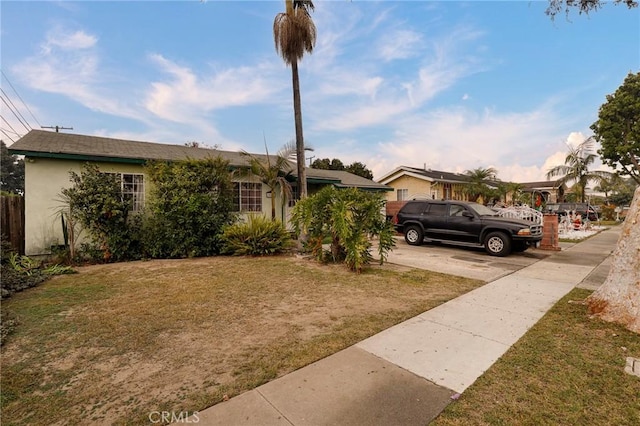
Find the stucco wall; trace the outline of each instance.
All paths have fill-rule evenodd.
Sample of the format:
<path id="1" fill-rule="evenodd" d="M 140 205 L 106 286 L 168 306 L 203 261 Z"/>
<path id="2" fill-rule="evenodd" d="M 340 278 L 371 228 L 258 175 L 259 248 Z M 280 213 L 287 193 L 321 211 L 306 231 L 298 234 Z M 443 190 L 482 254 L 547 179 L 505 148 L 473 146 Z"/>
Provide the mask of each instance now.
<path id="1" fill-rule="evenodd" d="M 27 255 L 38 255 L 50 253 L 50 246 L 64 243 L 60 218 L 58 212 L 63 206 L 60 195 L 63 188 L 71 187 L 69 176 L 70 171 L 80 172 L 84 163 L 78 161 L 25 157 L 25 251 Z M 133 164 L 103 163 L 97 163 L 101 170 L 107 172 L 132 173 L 142 173 L 142 166 Z M 145 184 L 145 192 L 149 193 L 148 188 Z"/>
<path id="2" fill-rule="evenodd" d="M 61 221 L 58 212 L 63 206 L 60 196 L 62 189 L 71 186 L 69 175 L 70 170 L 80 174 L 84 162 L 78 161 L 26 157 L 25 162 L 25 254 L 30 255 L 50 254 L 50 246 L 64 244 Z M 145 173 L 142 165 L 119 163 L 100 163 L 96 163 L 102 172 L 129 173 Z M 271 213 L 271 199 L 267 196 L 268 188 L 262 184 L 262 212 L 270 217 Z M 145 200 L 148 200 L 151 187 L 146 175 L 144 180 L 145 190 Z M 276 216 L 279 220 L 282 215 L 280 200 L 277 195 L 276 200 Z M 78 242 L 82 242 L 82 237 L 87 235 L 83 231 Z M 244 181 L 258 181 L 247 177 Z M 285 208 L 285 217 L 289 214 Z"/>
<path id="3" fill-rule="evenodd" d="M 386 184 L 394 189 L 394 191 L 390 191 L 386 193 L 386 197 L 387 201 L 397 201 L 397 189 L 408 189 L 408 194 L 407 199 L 410 199 L 418 197 L 423 198 L 431 196 L 431 182 L 430 182 L 409 176 L 400 176 L 400 177 Z"/>

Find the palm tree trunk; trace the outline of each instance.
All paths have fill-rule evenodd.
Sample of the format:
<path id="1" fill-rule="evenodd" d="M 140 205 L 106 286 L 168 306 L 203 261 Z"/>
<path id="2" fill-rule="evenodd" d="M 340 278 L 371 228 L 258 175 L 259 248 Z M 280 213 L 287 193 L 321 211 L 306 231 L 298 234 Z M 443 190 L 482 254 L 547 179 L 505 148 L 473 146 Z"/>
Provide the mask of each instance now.
<path id="1" fill-rule="evenodd" d="M 307 187 L 305 165 L 305 154 L 302 123 L 302 116 L 300 95 L 299 78 L 297 62 L 295 59 L 291 64 L 292 70 L 293 94 L 294 112 L 296 139 L 297 170 L 298 180 L 298 188 L 299 198 L 302 199 L 306 198 L 307 194 Z"/>

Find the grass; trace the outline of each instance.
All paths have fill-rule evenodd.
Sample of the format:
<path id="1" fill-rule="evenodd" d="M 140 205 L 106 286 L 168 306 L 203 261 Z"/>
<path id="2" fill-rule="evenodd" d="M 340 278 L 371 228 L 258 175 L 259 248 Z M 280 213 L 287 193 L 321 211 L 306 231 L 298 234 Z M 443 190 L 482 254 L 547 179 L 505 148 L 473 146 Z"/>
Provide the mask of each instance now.
<path id="1" fill-rule="evenodd" d="M 308 260 L 285 256 L 264 258 L 234 258 L 222 257 L 125 263 L 79 268 L 79 274 L 56 277 L 41 286 L 15 295 L 1 306 L 18 322 L 18 326 L 2 349 L 1 403 L 3 424 L 148 424 L 150 411 L 172 410 L 176 412 L 200 410 L 336 352 L 382 330 L 480 286 L 483 282 L 435 273 L 391 266 L 373 267 L 358 275 L 349 272 L 341 265 L 320 265 Z"/>
<path id="2" fill-rule="evenodd" d="M 627 356 L 640 357 L 640 339 L 638 335 L 616 325 L 587 316 L 585 305 L 570 302 L 580 301 L 590 294 L 588 290 L 575 289 L 560 301 L 496 363 L 439 416 L 432 424 L 437 426 L 452 425 L 640 425 L 640 378 L 624 373 L 625 360 Z"/>

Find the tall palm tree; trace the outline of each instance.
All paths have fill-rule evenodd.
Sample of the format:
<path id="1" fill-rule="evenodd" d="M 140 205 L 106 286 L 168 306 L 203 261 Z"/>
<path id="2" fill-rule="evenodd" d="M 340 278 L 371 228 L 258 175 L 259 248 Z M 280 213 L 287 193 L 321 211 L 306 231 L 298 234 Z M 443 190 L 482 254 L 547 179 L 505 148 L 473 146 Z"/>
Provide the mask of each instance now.
<path id="1" fill-rule="evenodd" d="M 313 2 L 309 0 L 285 0 L 286 6 L 286 12 L 276 15 L 273 27 L 275 46 L 276 50 L 287 65 L 291 65 L 292 73 L 294 112 L 296 139 L 296 145 L 298 192 L 301 199 L 306 198 L 307 192 L 305 165 L 305 150 L 304 145 L 298 67 L 298 63 L 302 58 L 305 52 L 312 53 L 316 40 L 316 29 L 309 12 L 314 10 Z"/>
<path id="2" fill-rule="evenodd" d="M 259 180 L 271 190 L 271 217 L 274 221 L 276 217 L 275 199 L 276 190 L 280 195 L 282 205 L 290 198 L 292 193 L 291 186 L 286 178 L 290 174 L 292 167 L 289 159 L 296 153 L 296 146 L 292 143 L 288 143 L 280 149 L 275 157 L 269 155 L 268 149 L 265 142 L 266 157 L 257 156 L 242 150 L 241 154 L 247 158 L 248 162 L 248 168 L 239 169 L 239 174 L 244 176 L 251 175 L 257 176 Z"/>
<path id="3" fill-rule="evenodd" d="M 465 191 L 469 196 L 471 201 L 477 201 L 479 197 L 488 198 L 491 194 L 492 190 L 486 184 L 487 181 L 495 181 L 497 178 L 497 170 L 489 166 L 489 168 L 478 168 L 471 170 L 467 170 L 463 173 L 469 178 L 469 184 L 465 187 Z"/>
<path id="4" fill-rule="evenodd" d="M 569 146 L 569 151 L 565 159 L 565 164 L 556 166 L 549 170 L 546 175 L 548 179 L 559 176 L 558 185 L 564 184 L 569 185 L 569 183 L 574 182 L 577 191 L 581 198 L 581 202 L 585 203 L 585 192 L 587 184 L 591 181 L 599 182 L 612 176 L 610 172 L 602 171 L 590 171 L 589 168 L 594 162 L 597 156 L 592 152 L 593 141 L 593 137 L 589 137 L 576 147 Z"/>

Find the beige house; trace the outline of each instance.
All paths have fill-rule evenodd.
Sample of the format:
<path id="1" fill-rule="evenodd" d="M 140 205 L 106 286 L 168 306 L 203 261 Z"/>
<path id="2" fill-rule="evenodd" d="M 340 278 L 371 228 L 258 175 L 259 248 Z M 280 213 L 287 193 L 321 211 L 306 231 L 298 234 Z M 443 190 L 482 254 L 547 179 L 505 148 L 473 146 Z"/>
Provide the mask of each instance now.
<path id="1" fill-rule="evenodd" d="M 98 165 L 102 172 L 121 174 L 123 196 L 131 199 L 134 211 L 141 211 L 150 194 L 150 184 L 145 174 L 144 164 L 151 160 L 172 161 L 187 159 L 200 159 L 219 156 L 229 161 L 231 168 L 247 166 L 246 158 L 237 152 L 109 138 L 33 130 L 9 147 L 10 154 L 25 155 L 25 254 L 30 255 L 49 254 L 51 247 L 64 243 L 59 213 L 63 205 L 60 199 L 61 190 L 70 186 L 69 171 L 79 173 L 84 163 L 90 162 Z M 269 188 L 254 177 L 235 181 L 236 210 L 242 214 L 257 213 L 271 215 L 271 197 L 275 196 L 279 218 L 287 222 L 293 202 L 282 203 L 278 194 L 272 194 Z M 327 185 L 333 185 L 340 188 L 351 187 L 377 191 L 390 191 L 389 187 L 343 171 L 307 169 L 308 190 L 310 194 Z M 296 167 L 292 162 L 291 182 L 295 193 Z"/>
<path id="2" fill-rule="evenodd" d="M 540 198 L 540 201 L 544 203 L 555 203 L 564 201 L 564 198 L 567 191 L 567 186 L 559 181 L 547 181 L 529 182 L 521 183 L 522 191 L 530 196 L 531 200 L 530 206 L 535 206 L 537 198 Z"/>
<path id="3" fill-rule="evenodd" d="M 446 199 L 467 201 L 468 197 L 464 192 L 464 188 L 469 182 L 468 178 L 464 175 L 436 170 L 415 168 L 406 166 L 400 166 L 378 179 L 377 181 L 394 189 L 387 193 L 387 201 L 402 201 L 417 198 L 442 199 Z"/>

